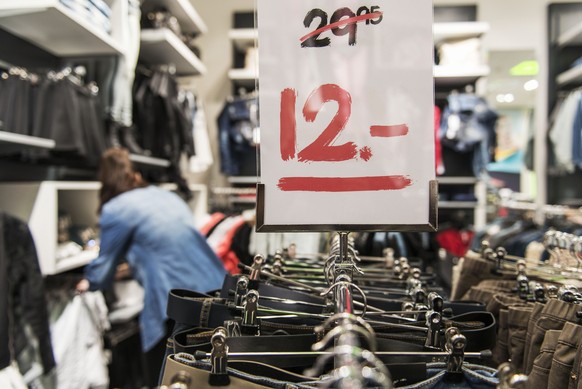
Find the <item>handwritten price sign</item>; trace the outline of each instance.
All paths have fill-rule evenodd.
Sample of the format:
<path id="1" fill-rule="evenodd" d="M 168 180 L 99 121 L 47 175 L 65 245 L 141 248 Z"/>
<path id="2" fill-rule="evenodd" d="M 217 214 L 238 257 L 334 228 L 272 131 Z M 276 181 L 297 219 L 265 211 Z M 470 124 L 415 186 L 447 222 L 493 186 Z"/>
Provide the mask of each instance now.
<path id="1" fill-rule="evenodd" d="M 369 2 L 353 0 L 300 0 L 286 1 L 258 0 L 261 141 L 260 152 L 261 175 L 258 194 L 258 231 L 347 230 L 430 230 L 436 227 L 436 192 L 434 160 L 432 1 L 426 0 L 388 0 Z"/>

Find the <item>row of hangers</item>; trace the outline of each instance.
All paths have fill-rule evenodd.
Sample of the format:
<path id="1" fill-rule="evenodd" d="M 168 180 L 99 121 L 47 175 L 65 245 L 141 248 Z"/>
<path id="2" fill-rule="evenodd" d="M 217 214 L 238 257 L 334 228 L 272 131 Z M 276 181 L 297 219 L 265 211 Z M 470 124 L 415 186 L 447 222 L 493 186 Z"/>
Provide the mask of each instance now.
<path id="1" fill-rule="evenodd" d="M 565 284 L 560 286 L 556 284 L 557 277 L 573 280 L 582 280 L 582 237 L 560 231 L 550 230 L 544 234 L 543 245 L 550 254 L 550 259 L 545 263 L 533 263 L 528 259 L 512 255 L 508 255 L 506 250 L 502 247 L 492 249 L 487 241 L 483 241 L 481 245 L 481 258 L 496 263 L 493 272 L 500 274 L 508 269 L 515 272 L 516 278 L 516 291 L 520 298 L 528 301 L 545 302 L 550 298 L 556 298 L 569 302 L 582 304 L 582 295 L 574 285 Z M 548 284 L 544 285 L 540 282 L 530 281 L 528 277 L 534 276 L 538 279 L 547 280 Z M 582 317 L 582 310 L 580 316 Z"/>
<path id="2" fill-rule="evenodd" d="M 233 304 L 241 313 L 240 326 L 219 327 L 214 330 L 211 352 L 198 352 L 193 355 L 176 355 L 180 358 L 211 361 L 215 377 L 227 375 L 228 358 L 251 358 L 257 355 L 274 355 L 267 351 L 259 352 L 229 353 L 226 339 L 237 334 L 259 335 L 262 320 L 286 317 L 304 317 L 320 321 L 315 330 L 321 340 L 312 345 L 312 350 L 284 354 L 288 355 L 317 356 L 315 364 L 305 373 L 316 376 L 324 372 L 324 367 L 334 360 L 334 369 L 327 373 L 328 378 L 325 385 L 342 388 L 342 383 L 364 388 L 368 382 L 374 382 L 376 387 L 391 388 L 390 373 L 379 358 L 386 356 L 415 356 L 445 361 L 447 378 L 453 379 L 462 373 L 464 358 L 487 358 L 491 353 L 487 351 L 466 352 L 467 339 L 457 327 L 445 327 L 443 319 L 447 316 L 442 297 L 426 288 L 421 271 L 411 266 L 406 258 L 379 258 L 363 262 L 349 241 L 347 233 L 339 233 L 325 258 L 296 258 L 291 255 L 296 248 L 291 247 L 268 258 L 256 256 L 251 266 L 241 265 L 246 274 L 238 278 L 235 290 L 231 291 Z M 258 285 L 264 279 L 275 285 L 285 285 L 290 288 L 316 294 L 324 298 L 320 314 L 266 308 L 260 304 L 274 297 L 260 296 Z M 376 272 L 385 275 L 391 273 L 392 280 L 404 287 L 399 296 L 407 296 L 407 302 L 401 311 L 384 311 L 368 301 L 368 285 L 359 285 L 358 278 Z M 425 346 L 430 351 L 414 352 L 377 351 L 375 325 L 388 325 L 393 318 L 399 318 L 400 323 L 394 321 L 392 328 L 419 332 L 426 337 Z M 290 277 L 293 271 L 304 272 L 318 267 L 324 274 L 316 281 Z M 412 321 L 425 320 L 425 326 L 406 325 L 406 318 Z M 499 388 L 514 388 L 505 384 Z"/>

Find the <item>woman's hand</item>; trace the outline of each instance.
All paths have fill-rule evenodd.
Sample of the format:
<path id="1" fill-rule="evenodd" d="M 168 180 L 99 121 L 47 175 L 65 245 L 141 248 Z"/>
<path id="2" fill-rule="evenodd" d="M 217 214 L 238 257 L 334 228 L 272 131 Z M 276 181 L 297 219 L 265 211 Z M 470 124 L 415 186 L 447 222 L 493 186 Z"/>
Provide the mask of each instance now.
<path id="1" fill-rule="evenodd" d="M 123 263 L 119 265 L 116 267 L 115 280 L 123 280 L 129 278 L 131 278 L 132 274 L 131 269 L 127 263 Z"/>
<path id="2" fill-rule="evenodd" d="M 83 279 L 77 283 L 76 288 L 76 292 L 80 294 L 87 292 L 89 289 L 90 284 L 88 280 L 87 279 Z"/>

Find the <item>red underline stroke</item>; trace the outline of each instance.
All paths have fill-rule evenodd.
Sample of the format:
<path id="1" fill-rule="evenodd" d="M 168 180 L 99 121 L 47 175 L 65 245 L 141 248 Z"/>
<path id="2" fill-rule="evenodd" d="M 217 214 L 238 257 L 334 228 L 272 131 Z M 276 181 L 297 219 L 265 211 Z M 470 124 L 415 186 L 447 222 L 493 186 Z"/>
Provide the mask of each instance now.
<path id="1" fill-rule="evenodd" d="M 342 26 L 350 24 L 354 24 L 366 20 L 371 19 L 382 16 L 383 12 L 377 11 L 376 12 L 362 15 L 340 20 L 337 22 L 328 25 L 313 31 L 307 34 L 300 38 L 300 42 L 303 42 L 307 39 L 313 36 L 320 34 L 325 31 Z"/>
<path id="2" fill-rule="evenodd" d="M 373 137 L 388 137 L 403 136 L 408 134 L 409 130 L 408 126 L 405 124 L 399 124 L 397 125 L 390 125 L 386 126 L 374 125 L 370 127 L 370 135 Z"/>
<path id="3" fill-rule="evenodd" d="M 346 192 L 369 191 L 398 190 L 403 189 L 411 185 L 412 181 L 408 176 L 398 175 L 392 175 L 390 176 L 375 176 L 353 177 L 283 177 L 279 179 L 278 188 L 283 191 L 297 191 L 320 192 Z"/>

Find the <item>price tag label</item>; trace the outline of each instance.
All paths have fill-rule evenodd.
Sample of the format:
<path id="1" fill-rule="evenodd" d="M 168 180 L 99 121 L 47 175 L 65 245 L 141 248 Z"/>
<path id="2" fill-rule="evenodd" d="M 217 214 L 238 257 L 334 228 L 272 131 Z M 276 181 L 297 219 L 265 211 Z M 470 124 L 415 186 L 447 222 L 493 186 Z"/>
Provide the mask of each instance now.
<path id="1" fill-rule="evenodd" d="M 433 230 L 436 226 L 436 185 L 435 181 L 432 4 L 429 0 L 387 0 L 375 1 L 339 0 L 300 0 L 286 1 L 258 0 L 260 113 L 261 130 L 260 163 L 261 178 L 258 190 L 257 231 L 348 230 Z"/>

